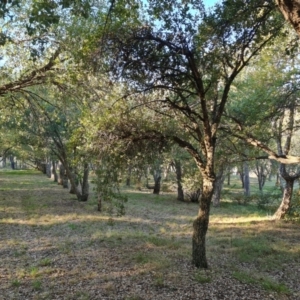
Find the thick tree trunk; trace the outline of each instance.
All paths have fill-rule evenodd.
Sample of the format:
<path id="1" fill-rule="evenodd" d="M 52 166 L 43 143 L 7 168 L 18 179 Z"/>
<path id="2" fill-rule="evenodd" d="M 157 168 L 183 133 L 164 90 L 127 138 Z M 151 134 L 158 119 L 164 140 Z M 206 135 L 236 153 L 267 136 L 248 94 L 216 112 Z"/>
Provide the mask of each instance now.
<path id="1" fill-rule="evenodd" d="M 213 193 L 214 185 L 214 178 L 204 177 L 203 180 L 203 184 L 202 193 L 200 199 L 200 205 L 198 215 L 193 224 L 193 230 L 192 253 L 192 261 L 195 266 L 199 268 L 208 268 L 208 265 L 206 255 L 206 235 L 209 223 L 209 219 L 210 205 Z"/>
<path id="2" fill-rule="evenodd" d="M 286 183 L 284 189 L 282 201 L 279 207 L 275 213 L 273 217 L 275 218 L 273 219 L 283 219 L 286 214 L 288 211 L 291 205 L 291 203 L 293 192 L 294 179 L 289 179 L 291 180 L 286 180 Z"/>
<path id="3" fill-rule="evenodd" d="M 294 28 L 299 35 L 300 35 L 300 1 L 298 0 L 276 0 L 278 7 L 286 20 L 291 23 Z"/>
<path id="4" fill-rule="evenodd" d="M 182 171 L 181 162 L 178 160 L 174 160 L 175 172 L 176 172 L 177 190 L 177 200 L 182 201 L 184 201 L 184 193 L 182 185 Z"/>

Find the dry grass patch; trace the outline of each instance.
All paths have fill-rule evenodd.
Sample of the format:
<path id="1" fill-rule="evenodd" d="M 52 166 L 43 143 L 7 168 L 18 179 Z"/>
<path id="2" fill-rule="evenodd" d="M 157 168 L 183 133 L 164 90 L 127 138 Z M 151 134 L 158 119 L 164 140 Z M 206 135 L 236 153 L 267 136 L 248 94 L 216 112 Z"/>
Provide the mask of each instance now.
<path id="1" fill-rule="evenodd" d="M 195 269 L 191 264 L 191 245 L 192 223 L 199 208 L 194 204 L 177 202 L 174 195 L 168 194 L 160 196 L 126 190 L 129 197 L 126 215 L 120 218 L 97 212 L 96 200 L 92 198 L 86 203 L 80 203 L 64 189 L 42 175 L 34 172 L 18 174 L 11 172 L 2 172 L 0 176 L 0 253 L 1 257 L 0 272 L 0 299 L 156 299 L 300 299 L 300 235 L 299 224 L 270 221 L 268 214 L 255 208 L 226 203 L 219 208 L 212 208 L 211 223 L 207 239 L 207 250 L 211 269 L 204 271 Z"/>

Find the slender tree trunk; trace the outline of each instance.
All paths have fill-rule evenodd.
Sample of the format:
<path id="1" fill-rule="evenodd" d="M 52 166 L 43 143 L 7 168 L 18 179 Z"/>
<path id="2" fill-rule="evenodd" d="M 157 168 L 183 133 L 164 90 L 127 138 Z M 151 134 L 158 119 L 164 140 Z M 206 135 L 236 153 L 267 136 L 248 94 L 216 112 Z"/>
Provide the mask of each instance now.
<path id="1" fill-rule="evenodd" d="M 47 162 L 46 165 L 46 176 L 49 178 L 51 178 L 51 162 Z"/>
<path id="2" fill-rule="evenodd" d="M 224 170 L 225 169 L 221 168 L 216 176 L 216 177 L 214 185 L 214 190 L 212 198 L 213 206 L 217 207 L 220 205 L 220 201 L 221 193 L 225 179 Z"/>
<path id="3" fill-rule="evenodd" d="M 182 185 L 182 171 L 181 162 L 178 160 L 174 160 L 175 172 L 176 172 L 177 188 L 177 200 L 182 201 L 184 201 L 184 193 Z"/>
<path id="4" fill-rule="evenodd" d="M 84 170 L 82 182 L 81 184 L 82 188 L 81 198 L 80 201 L 87 201 L 89 196 L 89 185 L 88 181 L 89 173 L 89 167 L 88 163 L 85 163 L 84 166 Z"/>
<path id="5" fill-rule="evenodd" d="M 231 175 L 230 168 L 229 169 L 227 175 L 227 185 L 230 186 Z"/>
<path id="6" fill-rule="evenodd" d="M 263 165 L 256 162 L 255 171 L 254 171 L 256 175 L 258 180 L 259 189 L 262 193 L 264 185 L 267 177 L 266 172 L 266 167 Z"/>
<path id="7" fill-rule="evenodd" d="M 208 268 L 208 265 L 206 255 L 206 234 L 208 229 L 209 219 L 210 205 L 213 193 L 214 185 L 214 177 L 209 178 L 208 176 L 203 176 L 203 182 L 202 193 L 200 198 L 200 202 L 198 215 L 193 224 L 193 234 L 192 251 L 192 255 L 193 263 L 196 267 L 201 268 Z"/>
<path id="8" fill-rule="evenodd" d="M 245 179 L 244 172 L 244 167 L 242 164 L 241 170 L 242 171 L 238 172 L 242 185 L 243 190 L 245 186 L 244 179 Z"/>
<path id="9" fill-rule="evenodd" d="M 284 189 L 282 201 L 279 207 L 275 213 L 273 217 L 276 219 L 283 219 L 286 214 L 288 211 L 291 205 L 291 203 L 293 192 L 294 179 L 287 180 L 286 178 L 286 183 Z"/>
<path id="10" fill-rule="evenodd" d="M 75 190 L 78 190 L 79 183 L 77 175 L 75 174 L 71 168 L 70 169 L 71 174 L 72 178 L 72 181 L 70 180 L 71 185 L 69 193 L 70 192 L 72 194 L 76 194 L 77 191 Z M 72 184 L 73 183 L 75 184 Z"/>
<path id="11" fill-rule="evenodd" d="M 101 193 L 98 193 L 97 199 L 98 197 L 97 210 L 100 212 L 102 212 L 102 200 Z"/>
<path id="12" fill-rule="evenodd" d="M 63 188 L 68 188 L 68 177 L 66 173 L 66 170 L 63 164 L 61 164 L 59 168 L 59 174 L 60 178 L 59 183 L 60 181 L 63 186 Z"/>
<path id="13" fill-rule="evenodd" d="M 130 187 L 131 185 L 131 178 L 132 168 L 129 164 L 127 171 L 126 186 Z"/>
<path id="14" fill-rule="evenodd" d="M 57 165 L 55 161 L 53 159 L 52 161 L 52 173 L 54 178 L 54 182 L 58 182 L 58 176 L 56 168 Z"/>
<path id="15" fill-rule="evenodd" d="M 246 197 L 250 196 L 250 182 L 249 171 L 249 167 L 247 162 L 244 162 L 243 166 L 244 180 L 244 194 Z"/>

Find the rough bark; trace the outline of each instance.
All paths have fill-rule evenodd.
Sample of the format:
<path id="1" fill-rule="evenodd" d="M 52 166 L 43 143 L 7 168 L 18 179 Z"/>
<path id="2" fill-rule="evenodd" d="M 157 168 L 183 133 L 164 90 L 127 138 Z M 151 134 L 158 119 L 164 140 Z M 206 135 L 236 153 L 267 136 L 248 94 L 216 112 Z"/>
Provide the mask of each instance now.
<path id="1" fill-rule="evenodd" d="M 178 160 L 174 160 L 175 172 L 176 172 L 177 190 L 177 200 L 182 201 L 184 201 L 184 193 L 182 185 L 182 171 L 181 162 Z"/>
<path id="2" fill-rule="evenodd" d="M 286 20 L 291 24 L 299 35 L 300 35 L 300 1 L 298 0 L 276 0 L 279 9 L 283 15 Z"/>
<path id="3" fill-rule="evenodd" d="M 206 255 L 206 234 L 208 229 L 209 219 L 210 205 L 213 193 L 214 183 L 214 178 L 207 178 L 203 177 L 203 185 L 198 214 L 197 218 L 193 221 L 193 230 L 192 253 L 192 261 L 194 265 L 198 268 L 208 268 L 208 265 Z"/>

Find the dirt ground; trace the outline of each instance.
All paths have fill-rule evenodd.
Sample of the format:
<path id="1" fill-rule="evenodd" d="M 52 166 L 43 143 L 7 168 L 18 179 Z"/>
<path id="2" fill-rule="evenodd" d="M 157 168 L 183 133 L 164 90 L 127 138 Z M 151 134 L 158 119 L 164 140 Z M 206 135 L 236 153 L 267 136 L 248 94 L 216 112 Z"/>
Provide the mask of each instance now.
<path id="1" fill-rule="evenodd" d="M 196 270 L 191 263 L 191 244 L 192 222 L 197 212 L 197 205 L 188 203 L 178 203 L 170 194 L 157 197 L 148 193 L 131 193 L 124 217 L 114 217 L 97 211 L 96 203 L 93 197 L 86 203 L 79 203 L 68 191 L 40 174 L 14 176 L 0 173 L 0 299 L 52 299 L 156 299 L 202 299 L 238 299 L 300 299 L 300 225 L 296 223 L 271 221 L 267 216 L 245 215 L 241 216 L 229 213 L 230 209 L 213 210 L 207 241 L 207 251 L 210 266 L 208 270 Z"/>

